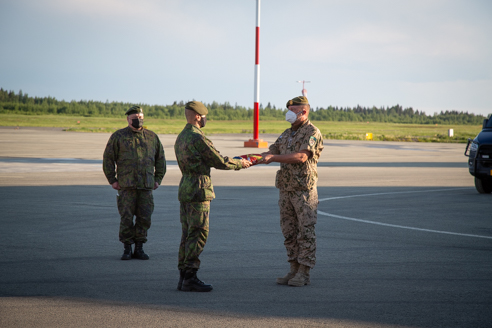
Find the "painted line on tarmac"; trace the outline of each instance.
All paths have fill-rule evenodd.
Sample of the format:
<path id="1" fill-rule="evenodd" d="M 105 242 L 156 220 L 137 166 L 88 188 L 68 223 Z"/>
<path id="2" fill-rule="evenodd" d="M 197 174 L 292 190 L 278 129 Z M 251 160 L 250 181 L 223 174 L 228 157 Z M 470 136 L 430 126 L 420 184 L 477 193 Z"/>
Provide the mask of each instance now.
<path id="1" fill-rule="evenodd" d="M 492 239 L 492 236 L 487 236 L 471 234 L 467 234 L 452 232 L 437 230 L 428 229 L 399 225 L 385 223 L 374 221 L 360 219 L 342 216 L 328 213 L 318 210 L 317 213 L 324 216 L 336 218 L 346 220 L 376 225 L 391 227 L 395 228 L 411 230 L 427 232 L 443 234 L 460 236 L 478 238 L 488 239 Z M 335 197 L 320 199 L 319 202 L 330 200 L 349 198 L 356 197 L 360 197 L 382 195 L 398 194 L 415 193 L 427 192 L 444 191 L 457 190 L 468 189 L 470 188 L 455 188 L 451 189 L 444 189 L 421 191 L 392 192 L 380 193 L 366 194 L 346 196 Z"/>
<path id="2" fill-rule="evenodd" d="M 376 196 L 381 195 L 403 194 L 412 193 L 423 193 L 430 192 L 449 191 L 460 190 L 469 189 L 469 187 L 466 188 L 462 187 L 460 188 L 442 189 L 428 190 L 408 191 L 394 192 L 376 193 L 368 194 L 364 194 L 345 196 L 331 197 L 329 198 L 319 199 L 319 202 L 330 200 L 341 199 L 356 197 Z"/>

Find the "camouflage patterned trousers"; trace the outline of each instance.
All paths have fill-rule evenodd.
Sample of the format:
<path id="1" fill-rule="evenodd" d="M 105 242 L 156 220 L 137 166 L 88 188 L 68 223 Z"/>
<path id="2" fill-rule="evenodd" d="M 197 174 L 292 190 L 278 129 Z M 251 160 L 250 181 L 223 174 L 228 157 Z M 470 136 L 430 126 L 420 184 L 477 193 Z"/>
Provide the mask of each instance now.
<path id="1" fill-rule="evenodd" d="M 179 249 L 178 262 L 178 269 L 183 269 L 190 268 L 198 269 L 200 265 L 199 256 L 203 250 L 206 243 L 209 231 L 209 223 L 210 201 L 204 202 L 180 202 L 180 219 L 182 227 L 182 236 Z"/>
<path id="2" fill-rule="evenodd" d="M 304 191 L 284 191 L 280 190 L 279 196 L 280 220 L 281 229 L 284 236 L 284 244 L 287 251 L 288 261 L 296 261 L 301 264 L 313 268 L 316 261 L 316 244 L 315 225 L 317 221 L 318 196 L 316 187 L 315 189 Z"/>
<path id="3" fill-rule="evenodd" d="M 154 208 L 154 203 L 152 190 L 134 189 L 119 189 L 117 197 L 117 204 L 119 213 L 121 218 L 120 223 L 119 240 L 124 243 L 132 244 L 137 241 L 145 243 L 147 240 L 147 231 L 151 225 L 151 218 Z M 135 215 L 135 223 L 132 221 Z"/>

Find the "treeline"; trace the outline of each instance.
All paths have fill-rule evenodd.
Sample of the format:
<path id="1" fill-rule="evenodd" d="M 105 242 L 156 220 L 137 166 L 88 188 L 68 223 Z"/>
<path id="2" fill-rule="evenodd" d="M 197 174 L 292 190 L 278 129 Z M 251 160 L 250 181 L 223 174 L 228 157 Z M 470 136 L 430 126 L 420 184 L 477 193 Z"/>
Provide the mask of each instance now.
<path id="1" fill-rule="evenodd" d="M 328 108 L 318 108 L 310 114 L 310 120 L 329 121 L 342 121 L 365 122 L 378 122 L 397 123 L 420 124 L 456 124 L 471 125 L 482 124 L 484 116 L 455 111 L 442 111 L 438 114 L 431 116 L 422 111 L 414 110 L 411 107 L 403 109 L 399 104 L 394 106 L 383 108 L 375 108 L 377 107 L 368 108 L 359 106 L 352 108 L 341 108 L 329 106 Z"/>
<path id="2" fill-rule="evenodd" d="M 467 112 L 447 111 L 431 116 L 412 108 L 403 108 L 399 105 L 383 108 L 357 106 L 353 108 L 347 107 L 317 107 L 312 109 L 310 119 L 314 121 L 339 121 L 409 123 L 422 124 L 481 124 L 485 117 L 481 115 L 470 114 Z M 0 88 L 0 114 L 13 114 L 36 115 L 54 114 L 59 115 L 115 117 L 123 117 L 127 109 L 136 104 L 120 102 L 102 102 L 89 100 L 71 101 L 58 100 L 53 97 L 31 97 L 21 90 L 17 93 Z M 227 103 L 220 104 L 215 101 L 206 105 L 209 110 L 208 118 L 214 120 L 251 120 L 253 116 L 253 109 Z M 184 117 L 184 101 L 175 102 L 171 105 L 159 105 L 137 104 L 144 107 L 145 117 L 165 119 L 179 119 Z M 281 120 L 285 118 L 286 108 L 278 109 L 269 103 L 264 107 L 260 104 L 260 120 Z"/>

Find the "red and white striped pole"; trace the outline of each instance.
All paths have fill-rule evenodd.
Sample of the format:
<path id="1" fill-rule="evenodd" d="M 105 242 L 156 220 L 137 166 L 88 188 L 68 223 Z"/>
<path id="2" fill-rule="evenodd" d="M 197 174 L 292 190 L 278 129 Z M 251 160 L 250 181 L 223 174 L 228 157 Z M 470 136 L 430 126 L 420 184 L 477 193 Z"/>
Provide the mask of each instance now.
<path id="1" fill-rule="evenodd" d="M 259 138 L 259 101 L 260 71 L 259 58 L 259 54 L 260 20 L 260 4 L 261 0 L 257 0 L 256 23 L 256 30 L 255 53 L 255 75 L 254 98 L 254 124 L 253 138 L 243 144 L 245 147 L 266 148 L 268 147 L 268 144 Z"/>
<path id="2" fill-rule="evenodd" d="M 259 139 L 259 94 L 260 76 L 259 53 L 259 48 L 260 26 L 260 4 L 261 0 L 257 0 L 256 24 L 256 31 L 255 54 L 255 78 L 254 101 L 254 139 Z"/>

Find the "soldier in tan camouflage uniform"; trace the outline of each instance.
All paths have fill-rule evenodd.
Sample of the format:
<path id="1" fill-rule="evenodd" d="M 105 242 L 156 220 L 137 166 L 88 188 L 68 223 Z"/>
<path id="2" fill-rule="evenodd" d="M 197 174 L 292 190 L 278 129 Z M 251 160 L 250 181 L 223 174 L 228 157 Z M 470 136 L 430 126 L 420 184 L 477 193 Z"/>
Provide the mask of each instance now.
<path id="1" fill-rule="evenodd" d="M 209 227 L 209 221 L 210 201 L 215 198 L 210 172 L 211 167 L 224 170 L 237 170 L 248 167 L 252 164 L 246 160 L 233 159 L 221 156 L 212 143 L 203 133 L 201 129 L 205 126 L 208 110 L 201 102 L 193 101 L 185 104 L 185 112 L 187 124 L 177 138 L 174 148 L 179 167 L 182 173 L 182 177 L 179 185 L 178 198 L 180 202 L 180 219 L 182 226 L 182 236 L 179 249 L 178 264 L 180 275 L 178 290 L 189 291 L 207 292 L 213 290 L 212 286 L 202 282 L 196 275 L 200 265 L 199 256 L 203 250 L 208 237 Z"/>
<path id="2" fill-rule="evenodd" d="M 269 148 L 268 152 L 262 154 L 264 163 L 278 162 L 282 164 L 276 176 L 276 186 L 279 190 L 280 225 L 284 238 L 284 242 L 290 267 L 289 273 L 284 277 L 276 279 L 278 284 L 294 286 L 302 286 L 310 284 L 310 271 L 315 265 L 316 242 L 315 229 L 317 218 L 318 197 L 317 192 L 317 163 L 323 147 L 323 140 L 320 131 L 308 119 L 310 108 L 307 97 L 300 96 L 288 101 L 286 106 L 289 110 L 286 115 L 286 120 L 291 124 L 291 128 L 285 130 Z"/>
<path id="3" fill-rule="evenodd" d="M 143 245 L 147 240 L 147 232 L 151 224 L 151 217 L 154 208 L 153 191 L 159 187 L 166 172 L 166 165 L 163 147 L 157 135 L 151 131 L 143 128 L 143 109 L 138 106 L 133 106 L 126 113 L 128 126 L 113 133 L 108 142 L 103 157 L 103 170 L 109 183 L 111 184 L 113 189 L 118 190 L 117 201 L 118 210 L 121 217 L 120 224 L 119 240 L 124 244 L 124 252 L 121 259 L 126 260 L 133 258 L 145 260 L 150 258 L 143 250 Z M 132 255 L 132 246 L 135 242 L 135 249 Z M 135 223 L 132 221 L 135 215 Z"/>

